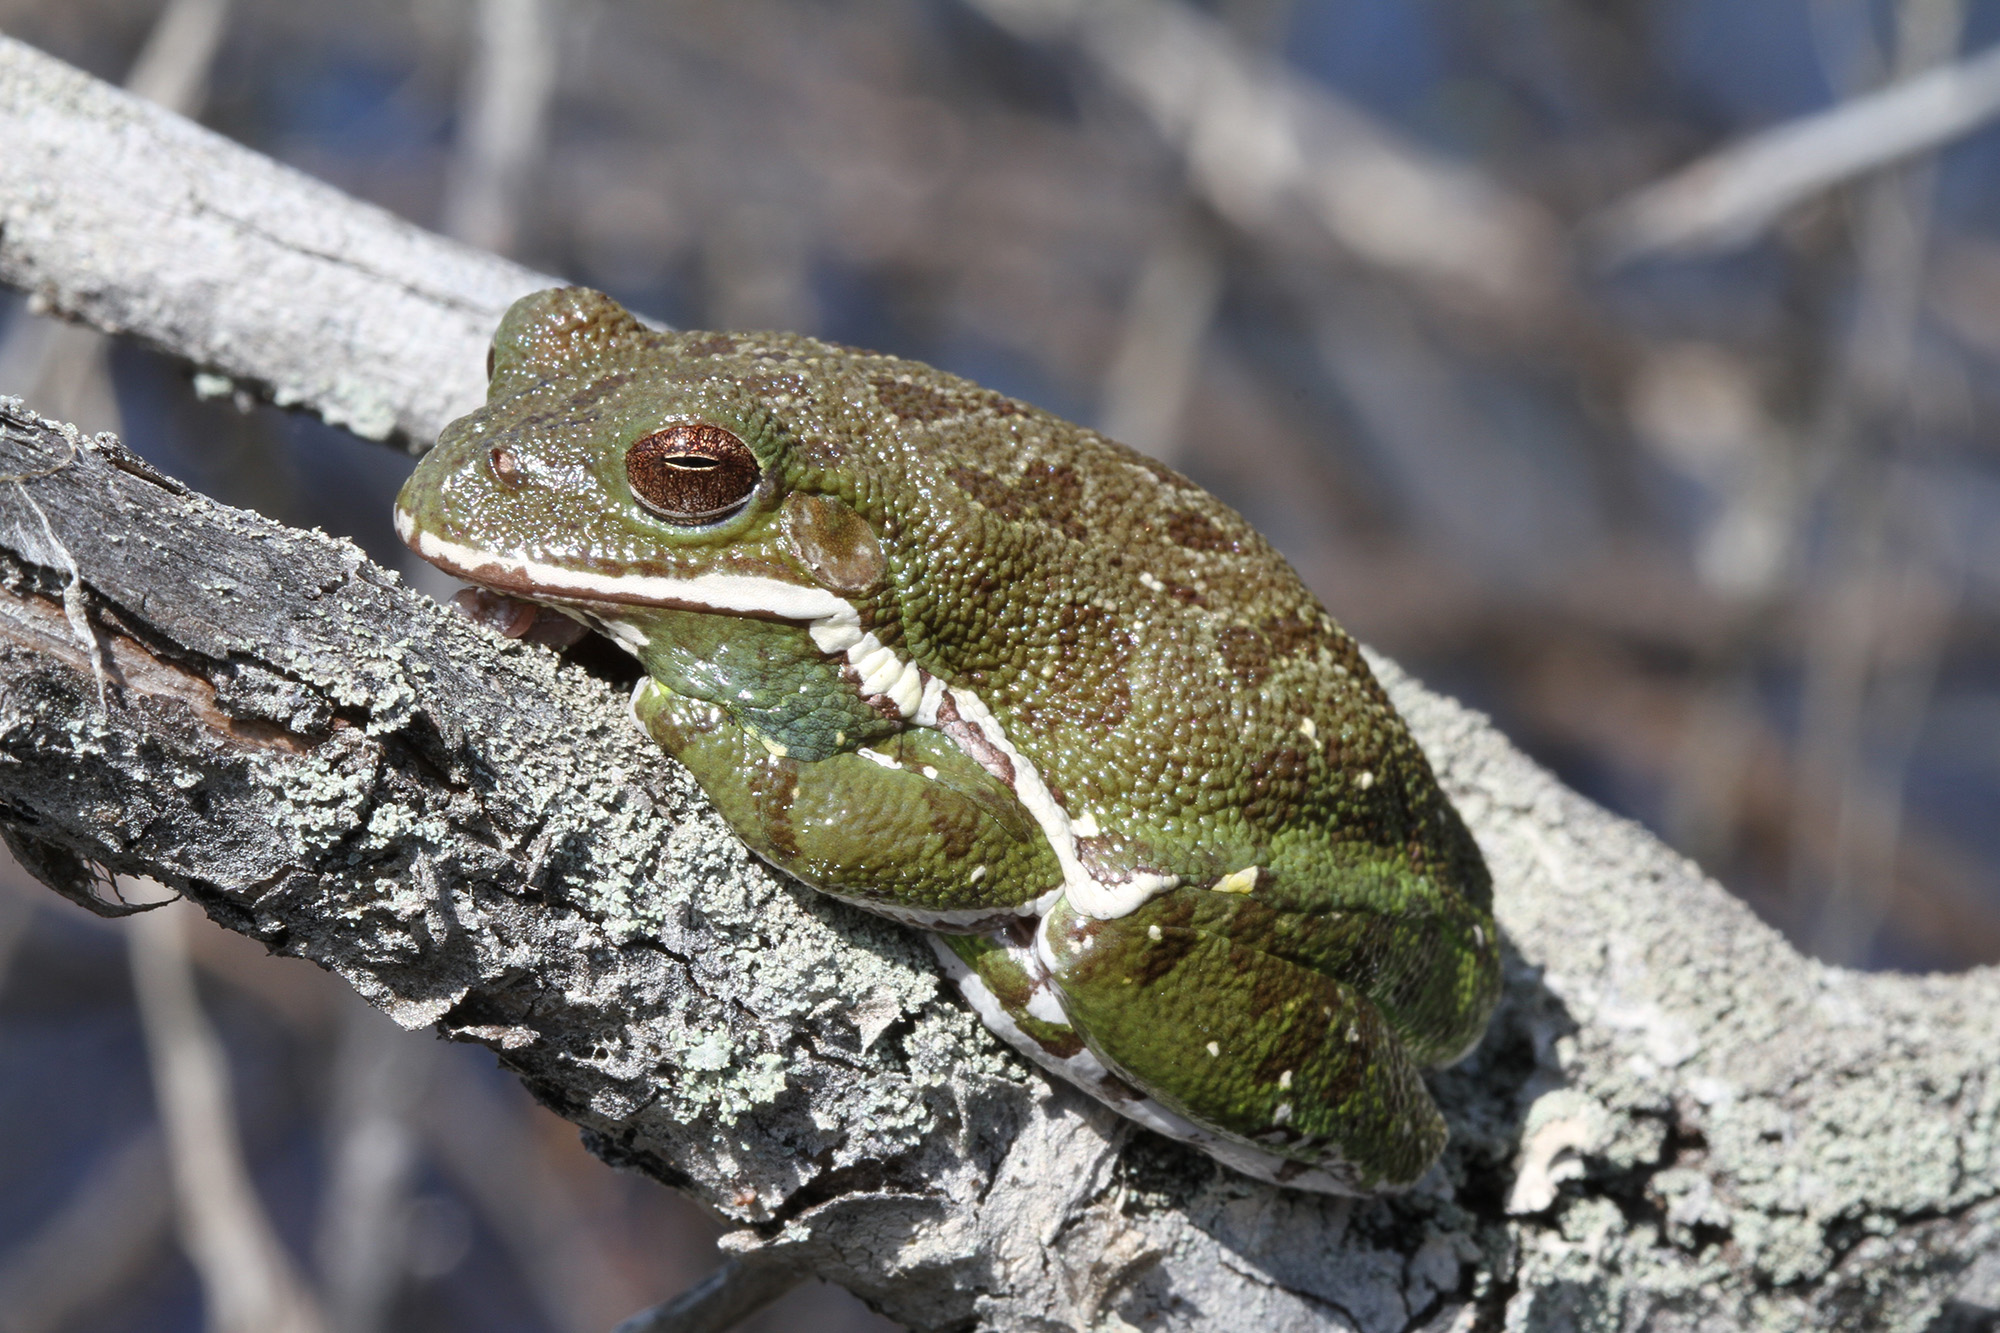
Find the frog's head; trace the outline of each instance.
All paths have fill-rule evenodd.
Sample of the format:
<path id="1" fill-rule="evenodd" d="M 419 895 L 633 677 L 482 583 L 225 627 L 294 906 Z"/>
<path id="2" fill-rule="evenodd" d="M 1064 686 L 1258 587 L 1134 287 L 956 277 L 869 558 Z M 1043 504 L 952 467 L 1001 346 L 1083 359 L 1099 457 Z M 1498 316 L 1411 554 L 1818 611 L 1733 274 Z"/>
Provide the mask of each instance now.
<path id="1" fill-rule="evenodd" d="M 586 289 L 563 287 L 522 298 L 507 311 L 492 344 L 488 403 L 449 426 L 403 487 L 396 505 L 397 530 L 418 554 L 456 576 L 510 596 L 615 616 L 621 608 L 667 607 L 820 624 L 854 623 L 855 599 L 879 585 L 884 573 L 883 553 L 869 525 L 837 498 L 795 487 L 787 468 L 791 439 L 776 414 L 787 402 L 787 366 L 737 354 L 731 338 L 652 331 L 609 297 Z"/>

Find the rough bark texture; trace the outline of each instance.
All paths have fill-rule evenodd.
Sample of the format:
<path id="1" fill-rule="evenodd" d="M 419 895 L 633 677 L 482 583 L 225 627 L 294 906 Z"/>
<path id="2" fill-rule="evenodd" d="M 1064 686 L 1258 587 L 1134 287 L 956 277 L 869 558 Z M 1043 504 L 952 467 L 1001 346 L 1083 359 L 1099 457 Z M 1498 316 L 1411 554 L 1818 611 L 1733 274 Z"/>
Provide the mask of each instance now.
<path id="1" fill-rule="evenodd" d="M 1476 716 L 1377 664 L 1490 858 L 1509 955 L 1508 996 L 1481 1050 L 1434 1081 L 1454 1129 L 1445 1163 L 1409 1196 L 1373 1203 L 1323 1199 L 1259 1186 L 1139 1130 L 1021 1066 L 945 991 L 917 937 L 776 878 L 745 856 L 684 775 L 631 727 L 615 689 L 544 651 L 499 641 L 414 594 L 346 544 L 211 503 L 153 475 L 108 438 L 83 440 L 9 402 L 1 412 L 0 494 L 0 817 L 49 875 L 74 890 L 82 862 L 165 879 L 229 926 L 334 970 L 402 1022 L 486 1043 L 606 1156 L 688 1190 L 743 1225 L 729 1245 L 808 1266 L 918 1329 L 1967 1329 L 1991 1327 L 2000 1303 L 2000 974 L 1923 979 L 1853 974 L 1805 961 L 1687 861 L 1557 784 Z M 526 274 L 449 246 L 0 40 L 0 273 L 75 311 L 337 417 L 424 434 L 474 393 L 487 322 Z M 382 255 L 422 268 L 427 254 L 489 284 L 475 301 Z M 156 243 L 163 228 L 213 226 L 214 255 Z"/>
<path id="2" fill-rule="evenodd" d="M 512 300 L 557 280 L 418 228 L 0 35 L 0 280 L 31 292 L 45 307 L 190 358 L 210 374 L 204 392 L 225 392 L 231 381 L 279 405 L 304 407 L 368 439 L 397 438 L 425 448 L 445 424 L 484 394 L 480 359 L 463 357 L 466 345 L 482 346 Z"/>

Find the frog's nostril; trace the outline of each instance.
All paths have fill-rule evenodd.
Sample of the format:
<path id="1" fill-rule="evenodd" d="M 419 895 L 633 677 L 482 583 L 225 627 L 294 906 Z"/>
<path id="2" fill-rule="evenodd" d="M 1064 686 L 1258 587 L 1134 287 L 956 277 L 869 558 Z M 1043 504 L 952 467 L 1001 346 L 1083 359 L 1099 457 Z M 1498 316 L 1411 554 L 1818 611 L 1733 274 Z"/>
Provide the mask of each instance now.
<path id="1" fill-rule="evenodd" d="M 522 479 L 518 461 L 513 452 L 507 448 L 502 446 L 493 448 L 490 455 L 490 463 L 495 476 L 504 484 L 511 487 L 517 484 Z"/>

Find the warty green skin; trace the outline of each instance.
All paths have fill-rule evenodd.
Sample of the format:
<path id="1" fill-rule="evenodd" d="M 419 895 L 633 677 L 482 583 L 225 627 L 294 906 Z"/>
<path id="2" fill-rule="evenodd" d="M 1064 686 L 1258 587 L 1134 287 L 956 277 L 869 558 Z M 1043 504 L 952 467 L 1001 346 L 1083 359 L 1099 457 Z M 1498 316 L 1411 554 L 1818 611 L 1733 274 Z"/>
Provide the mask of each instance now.
<path id="1" fill-rule="evenodd" d="M 398 529 L 427 559 L 500 593 L 554 606 L 608 631 L 645 665 L 634 714 L 693 773 L 740 837 L 771 863 L 842 899 L 940 932 L 947 966 L 988 1023 L 1027 1054 L 1129 1114 L 1257 1176 L 1310 1189 L 1364 1193 L 1409 1185 L 1437 1158 L 1446 1134 L 1418 1071 L 1462 1056 L 1482 1033 L 1500 985 L 1488 876 L 1474 844 L 1356 649 L 1283 560 L 1234 512 L 1167 468 L 1099 435 L 927 366 L 789 335 L 649 331 L 607 296 L 571 287 L 524 298 L 497 331 L 487 405 L 450 426 L 398 497 Z M 743 508 L 700 528 L 666 522 L 634 496 L 624 459 L 634 442 L 677 421 L 727 429 L 755 453 L 760 480 Z"/>

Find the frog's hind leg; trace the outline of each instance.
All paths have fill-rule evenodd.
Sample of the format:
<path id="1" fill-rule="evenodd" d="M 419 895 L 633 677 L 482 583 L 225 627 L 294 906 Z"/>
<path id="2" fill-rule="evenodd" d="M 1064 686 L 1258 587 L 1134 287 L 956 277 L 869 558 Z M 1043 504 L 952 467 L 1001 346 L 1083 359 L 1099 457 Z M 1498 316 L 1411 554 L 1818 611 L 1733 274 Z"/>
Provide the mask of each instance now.
<path id="1" fill-rule="evenodd" d="M 1373 1001 L 1343 980 L 1208 930 L 1191 928 L 1167 899 L 1156 899 L 1130 915 L 1112 920 L 1088 919 L 1061 903 L 1043 920 L 1036 951 L 1074 1031 L 1114 1074 L 1142 1087 L 1165 1111 L 1207 1135 L 1206 1149 L 1238 1169 L 1284 1184 L 1332 1192 L 1367 1194 L 1409 1186 L 1428 1169 L 1443 1148 L 1447 1130 L 1406 1045 Z"/>
<path id="2" fill-rule="evenodd" d="M 1122 1115 L 1147 1128 L 1200 1149 L 1238 1171 L 1264 1181 L 1323 1193 L 1356 1194 L 1367 1192 L 1352 1173 L 1338 1167 L 1332 1169 L 1267 1152 L 1192 1121 L 1137 1088 L 1105 1063 L 1071 1024 L 1035 941 L 1034 924 L 1025 922 L 993 935 L 930 935 L 933 946 L 946 971 L 987 1027 L 1031 1061 L 1082 1089 Z"/>

